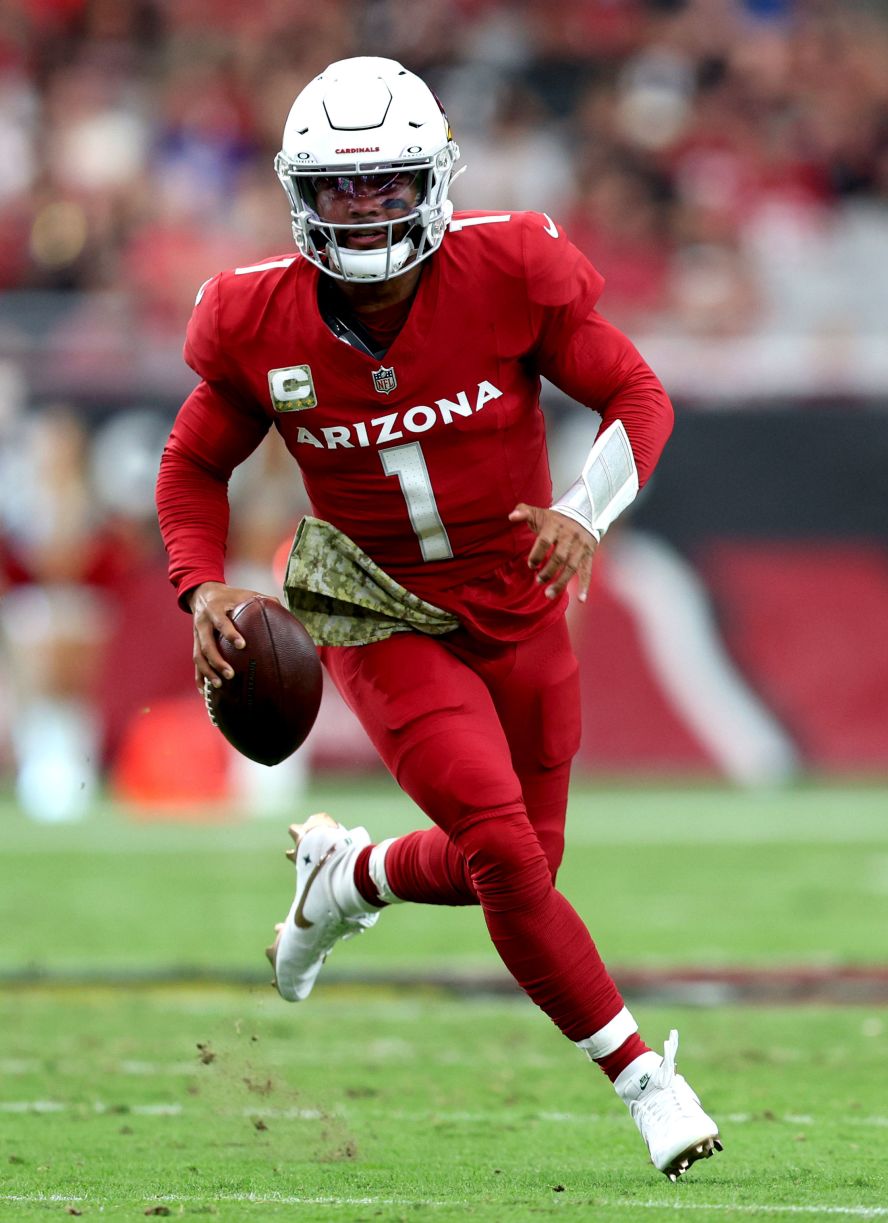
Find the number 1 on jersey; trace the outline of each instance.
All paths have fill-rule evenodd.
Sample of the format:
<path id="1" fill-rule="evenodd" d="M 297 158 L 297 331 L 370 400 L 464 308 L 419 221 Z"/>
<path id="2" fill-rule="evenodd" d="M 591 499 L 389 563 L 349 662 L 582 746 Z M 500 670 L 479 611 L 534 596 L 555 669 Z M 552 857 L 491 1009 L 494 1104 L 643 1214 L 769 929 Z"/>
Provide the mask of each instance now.
<path id="1" fill-rule="evenodd" d="M 450 559 L 453 555 L 446 530 L 440 517 L 425 460 L 420 443 L 414 442 L 380 451 L 380 457 L 386 476 L 398 476 L 411 524 L 419 542 L 423 560 L 428 561 Z"/>

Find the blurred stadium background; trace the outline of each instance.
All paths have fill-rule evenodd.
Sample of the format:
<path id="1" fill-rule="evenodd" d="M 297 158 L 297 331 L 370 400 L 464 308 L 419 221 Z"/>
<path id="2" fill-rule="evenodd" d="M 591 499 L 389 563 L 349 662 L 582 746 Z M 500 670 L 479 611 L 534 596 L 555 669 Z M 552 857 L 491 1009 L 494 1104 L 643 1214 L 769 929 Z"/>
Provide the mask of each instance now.
<path id="1" fill-rule="evenodd" d="M 322 65 L 350 54 L 391 54 L 427 78 L 445 103 L 468 170 L 453 192 L 457 207 L 547 210 L 608 278 L 601 310 L 628 332 L 665 382 L 677 405 L 677 430 L 653 483 L 601 552 L 591 602 L 571 621 L 585 676 L 585 733 L 578 769 L 593 777 L 716 778 L 763 787 L 808 777 L 888 774 L 888 136 L 888 6 L 836 0 L 561 0 L 555 5 L 487 0 L 324 0 L 189 0 L 6 0 L 0 21 L 0 780 L 31 818 L 55 822 L 86 815 L 98 792 L 151 809 L 206 804 L 261 813 L 289 805 L 306 771 L 376 769 L 364 736 L 331 691 L 306 750 L 276 771 L 253 770 L 234 758 L 209 725 L 191 680 L 189 620 L 175 607 L 153 514 L 152 485 L 163 438 L 194 377 L 180 359 L 184 330 L 198 285 L 219 269 L 291 250 L 287 206 L 271 167 L 292 97 Z M 305 501 L 295 468 L 271 438 L 235 478 L 231 577 L 271 592 Z M 565 486 L 589 440 L 589 416 L 546 387 L 556 485 Z"/>

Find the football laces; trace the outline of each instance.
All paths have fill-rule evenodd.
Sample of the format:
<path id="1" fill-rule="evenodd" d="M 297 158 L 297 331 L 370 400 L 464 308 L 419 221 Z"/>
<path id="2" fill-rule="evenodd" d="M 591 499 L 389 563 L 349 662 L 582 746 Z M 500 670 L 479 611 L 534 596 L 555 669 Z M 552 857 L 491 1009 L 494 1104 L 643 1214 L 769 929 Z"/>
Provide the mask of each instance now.
<path id="1" fill-rule="evenodd" d="M 205 703 L 210 721 L 214 726 L 218 726 L 212 702 L 212 696 L 213 690 L 211 682 L 208 677 L 204 677 L 203 692 Z"/>

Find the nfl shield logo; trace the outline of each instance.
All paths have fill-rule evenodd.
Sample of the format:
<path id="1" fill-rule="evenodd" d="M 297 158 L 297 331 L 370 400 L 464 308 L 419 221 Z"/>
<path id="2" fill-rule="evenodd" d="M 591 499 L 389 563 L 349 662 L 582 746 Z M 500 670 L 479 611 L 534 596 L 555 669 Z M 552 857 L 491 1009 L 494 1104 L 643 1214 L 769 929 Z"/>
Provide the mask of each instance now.
<path id="1" fill-rule="evenodd" d="M 372 377 L 375 391 L 379 393 L 387 395 L 397 387 L 397 379 L 393 367 L 382 367 L 378 370 L 372 372 Z"/>

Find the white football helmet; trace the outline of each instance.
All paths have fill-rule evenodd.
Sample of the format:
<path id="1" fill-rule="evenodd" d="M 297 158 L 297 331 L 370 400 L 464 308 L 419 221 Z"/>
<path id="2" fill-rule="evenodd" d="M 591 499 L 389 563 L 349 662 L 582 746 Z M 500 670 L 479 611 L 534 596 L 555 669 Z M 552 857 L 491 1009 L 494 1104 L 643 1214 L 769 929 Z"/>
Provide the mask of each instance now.
<path id="1" fill-rule="evenodd" d="M 440 103 L 424 81 L 392 59 L 358 56 L 331 64 L 298 95 L 286 121 L 282 149 L 275 159 L 275 169 L 289 199 L 294 237 L 300 253 L 329 275 L 342 281 L 385 281 L 402 274 L 433 253 L 441 244 L 454 209 L 447 195 L 459 151 Z M 413 183 L 419 192 L 413 210 L 388 220 L 356 224 L 323 222 L 316 211 L 316 193 L 329 178 L 348 190 L 364 176 L 390 174 L 392 181 Z M 350 234 L 386 229 L 388 242 L 377 249 L 355 249 L 346 244 Z M 407 225 L 406 233 L 396 243 L 393 238 L 394 227 Z"/>

